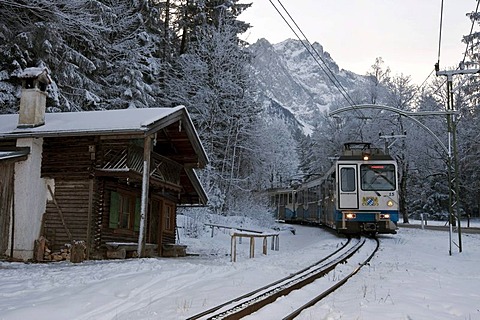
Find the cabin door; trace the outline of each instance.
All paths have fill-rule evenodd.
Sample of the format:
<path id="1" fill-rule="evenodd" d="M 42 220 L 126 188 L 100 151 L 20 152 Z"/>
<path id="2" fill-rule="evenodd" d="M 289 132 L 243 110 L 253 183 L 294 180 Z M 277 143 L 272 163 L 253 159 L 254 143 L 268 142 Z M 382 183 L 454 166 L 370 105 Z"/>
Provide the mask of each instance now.
<path id="1" fill-rule="evenodd" d="M 161 232 L 162 228 L 161 224 L 162 208 L 163 204 L 162 201 L 153 199 L 151 203 L 150 210 L 150 224 L 149 239 L 149 243 L 158 244 L 158 253 L 161 254 L 161 247 L 162 243 L 161 242 L 162 236 Z"/>
<path id="2" fill-rule="evenodd" d="M 344 165 L 340 164 L 338 167 L 338 205 L 339 209 L 358 209 L 358 199 L 357 176 L 357 165 Z"/>

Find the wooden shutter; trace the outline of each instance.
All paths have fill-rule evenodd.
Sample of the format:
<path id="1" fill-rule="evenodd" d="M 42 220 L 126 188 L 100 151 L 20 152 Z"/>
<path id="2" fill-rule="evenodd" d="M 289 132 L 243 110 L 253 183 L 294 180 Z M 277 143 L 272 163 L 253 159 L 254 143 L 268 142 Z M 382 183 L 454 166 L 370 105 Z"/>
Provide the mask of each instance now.
<path id="1" fill-rule="evenodd" d="M 120 197 L 118 193 L 114 191 L 111 191 L 110 204 L 109 224 L 109 228 L 115 229 L 118 228 L 119 224 L 119 211 Z"/>

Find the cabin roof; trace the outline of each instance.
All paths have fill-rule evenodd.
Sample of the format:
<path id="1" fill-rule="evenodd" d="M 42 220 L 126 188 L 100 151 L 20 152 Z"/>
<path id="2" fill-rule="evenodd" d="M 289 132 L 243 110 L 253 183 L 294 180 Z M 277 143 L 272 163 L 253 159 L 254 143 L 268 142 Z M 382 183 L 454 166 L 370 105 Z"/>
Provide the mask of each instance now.
<path id="1" fill-rule="evenodd" d="M 176 155 L 170 153 L 165 156 L 172 158 L 185 166 L 185 170 L 192 186 L 198 195 L 201 203 L 206 203 L 207 197 L 194 171 L 194 167 L 204 168 L 208 162 L 208 158 L 185 106 L 178 106 L 173 108 L 137 108 L 114 110 L 53 113 L 45 113 L 45 124 L 35 127 L 17 127 L 19 114 L 6 114 L 0 115 L 0 140 L 9 140 L 23 138 L 47 138 L 85 136 L 126 136 L 139 138 L 154 134 L 155 140 L 158 144 L 157 148 L 165 149 L 167 145 L 174 145 L 173 151 Z M 0 160 L 6 160 L 11 157 L 19 159 L 23 154 L 9 152 L 0 153 Z"/>
<path id="2" fill-rule="evenodd" d="M 37 127 L 17 128 L 18 121 L 18 114 L 12 114 L 0 115 L 0 136 L 21 137 L 25 137 L 36 136 L 41 137 L 62 135 L 83 134 L 113 133 L 138 132 L 147 131 L 149 127 L 160 120 L 181 110 L 186 109 L 182 106 L 172 108 L 153 108 L 127 109 L 96 111 L 49 113 L 45 113 L 45 124 Z"/>
<path id="3" fill-rule="evenodd" d="M 199 163 L 200 167 L 204 167 L 208 161 L 205 151 L 195 130 L 192 122 L 184 106 L 179 106 L 172 108 L 139 108 L 99 111 L 69 112 L 57 113 L 45 113 L 45 124 L 37 127 L 17 128 L 19 114 L 10 114 L 0 115 L 0 140 L 5 139 L 17 138 L 38 137 L 79 136 L 104 135 L 135 134 L 146 136 L 156 132 L 176 122 L 181 121 L 181 124 L 187 132 L 189 139 L 199 158 Z"/>

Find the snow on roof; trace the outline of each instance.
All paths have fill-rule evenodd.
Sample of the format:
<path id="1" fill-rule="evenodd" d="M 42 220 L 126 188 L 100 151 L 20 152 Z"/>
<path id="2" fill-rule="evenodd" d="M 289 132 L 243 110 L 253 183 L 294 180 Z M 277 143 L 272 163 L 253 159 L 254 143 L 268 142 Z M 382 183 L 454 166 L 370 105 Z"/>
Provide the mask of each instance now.
<path id="1" fill-rule="evenodd" d="M 32 68 L 27 68 L 22 71 L 18 76 L 20 78 L 33 78 L 37 77 L 43 73 L 46 72 L 48 72 L 46 68 L 34 67 L 30 67 Z"/>
<path id="2" fill-rule="evenodd" d="M 18 120 L 18 114 L 14 114 L 0 115 L 0 138 L 15 138 L 31 136 L 36 136 L 40 137 L 44 136 L 85 134 L 112 133 L 143 132 L 149 130 L 151 125 L 164 118 L 186 108 L 183 106 L 179 106 L 174 108 L 150 108 L 128 109 L 100 111 L 73 112 L 57 113 L 49 113 L 45 114 L 45 124 L 34 128 L 17 128 Z"/>
<path id="3" fill-rule="evenodd" d="M 49 73 L 47 68 L 43 67 L 44 68 L 38 67 L 30 67 L 32 68 L 27 68 L 22 71 L 18 76 L 20 78 L 24 79 L 31 78 L 35 78 L 39 77 L 40 80 L 50 84 L 52 81 L 48 73 Z"/>

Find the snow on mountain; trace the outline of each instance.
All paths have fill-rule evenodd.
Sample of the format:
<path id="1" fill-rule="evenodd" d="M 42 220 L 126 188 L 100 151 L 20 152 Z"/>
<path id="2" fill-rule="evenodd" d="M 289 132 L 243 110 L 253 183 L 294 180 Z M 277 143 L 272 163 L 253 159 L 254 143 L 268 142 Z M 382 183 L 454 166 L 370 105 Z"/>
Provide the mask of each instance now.
<path id="1" fill-rule="evenodd" d="M 336 79 L 349 93 L 358 88 L 365 82 L 365 78 L 352 72 L 341 69 L 319 43 L 315 43 L 307 48 L 298 40 L 289 39 L 277 44 L 271 44 L 264 38 L 249 46 L 255 58 L 252 63 L 258 88 L 267 104 L 275 102 L 279 106 L 290 111 L 303 126 L 303 131 L 308 133 L 308 129 L 314 122 L 315 114 L 326 109 L 335 101 L 343 100 L 342 104 L 349 105 L 331 79 Z M 314 55 L 315 59 L 310 53 Z"/>

